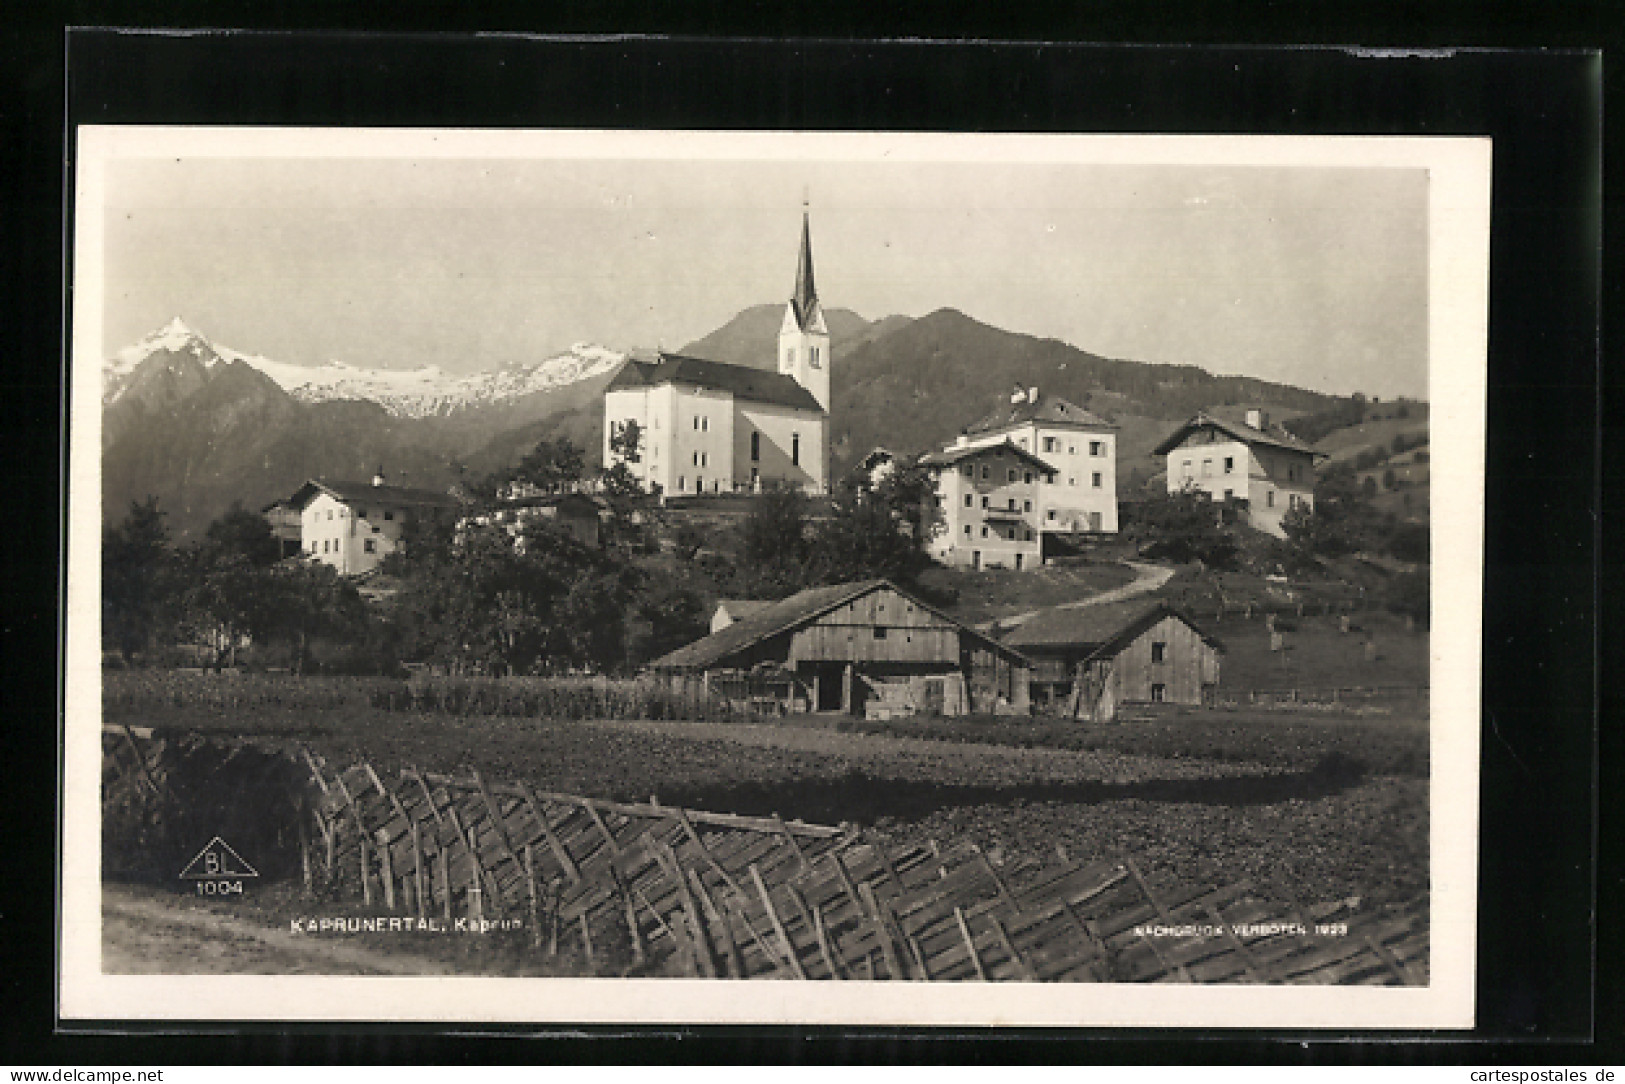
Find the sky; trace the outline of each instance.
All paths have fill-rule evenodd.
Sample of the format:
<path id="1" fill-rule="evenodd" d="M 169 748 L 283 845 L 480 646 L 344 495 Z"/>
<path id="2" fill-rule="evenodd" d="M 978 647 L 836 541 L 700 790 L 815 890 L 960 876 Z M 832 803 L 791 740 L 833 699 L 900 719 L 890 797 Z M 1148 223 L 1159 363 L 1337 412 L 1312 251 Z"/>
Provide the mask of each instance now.
<path id="1" fill-rule="evenodd" d="M 179 317 L 219 345 L 293 364 L 409 368 L 432 364 L 459 374 L 541 359 L 582 341 L 611 347 L 676 349 L 718 327 L 746 306 L 787 300 L 793 285 L 804 197 L 809 203 L 818 292 L 826 308 L 849 308 L 868 319 L 953 308 L 1005 330 L 1055 338 L 1102 356 L 1197 366 L 1342 394 L 1427 397 L 1429 178 L 1424 168 L 1080 164 L 1064 162 L 326 158 L 120 158 L 109 162 L 105 190 L 103 351 L 108 355 Z"/>

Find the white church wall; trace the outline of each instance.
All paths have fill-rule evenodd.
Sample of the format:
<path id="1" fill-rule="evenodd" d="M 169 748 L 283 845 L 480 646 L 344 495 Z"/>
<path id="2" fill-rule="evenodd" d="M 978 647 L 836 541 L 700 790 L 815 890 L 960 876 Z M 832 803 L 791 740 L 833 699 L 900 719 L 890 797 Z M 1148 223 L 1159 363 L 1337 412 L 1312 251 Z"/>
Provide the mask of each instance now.
<path id="1" fill-rule="evenodd" d="M 667 492 L 693 494 L 731 491 L 734 472 L 732 459 L 734 410 L 732 393 L 701 388 L 671 386 L 674 397 L 674 426 L 673 453 L 669 473 L 676 480 Z"/>
<path id="2" fill-rule="evenodd" d="M 758 469 L 763 483 L 776 482 L 792 485 L 820 493 L 827 484 L 826 447 L 826 419 L 796 409 L 740 400 L 736 402 L 732 451 L 734 467 L 734 480 L 742 486 L 750 487 L 753 467 Z M 750 436 L 754 432 L 760 435 L 760 460 L 752 461 Z M 797 435 L 799 439 L 799 464 L 794 460 Z"/>

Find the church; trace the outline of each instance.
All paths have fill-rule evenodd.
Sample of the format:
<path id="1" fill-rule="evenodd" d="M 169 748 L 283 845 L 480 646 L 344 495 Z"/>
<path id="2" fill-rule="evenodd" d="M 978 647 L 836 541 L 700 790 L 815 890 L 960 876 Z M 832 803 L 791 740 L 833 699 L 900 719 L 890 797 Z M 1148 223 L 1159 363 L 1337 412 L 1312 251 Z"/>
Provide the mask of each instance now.
<path id="1" fill-rule="evenodd" d="M 660 352 L 654 361 L 628 360 L 605 388 L 603 461 L 607 467 L 623 462 L 649 491 L 668 495 L 752 492 L 769 485 L 791 485 L 813 494 L 829 490 L 830 338 L 815 288 L 808 215 L 805 209 L 794 293 L 787 304 L 779 335 L 776 371 Z M 631 456 L 615 446 L 632 423 L 640 437 Z"/>

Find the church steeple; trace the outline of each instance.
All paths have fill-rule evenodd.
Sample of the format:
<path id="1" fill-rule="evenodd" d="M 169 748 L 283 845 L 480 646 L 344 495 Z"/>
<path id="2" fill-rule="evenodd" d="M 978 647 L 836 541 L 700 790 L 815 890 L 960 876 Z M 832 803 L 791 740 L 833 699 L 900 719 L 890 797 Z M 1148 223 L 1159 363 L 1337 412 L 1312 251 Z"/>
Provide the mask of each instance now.
<path id="1" fill-rule="evenodd" d="M 809 211 L 804 201 L 803 224 L 795 287 L 791 303 L 799 329 L 804 331 L 811 330 L 810 324 L 818 312 L 818 300 L 816 292 L 810 238 Z"/>
<path id="2" fill-rule="evenodd" d="M 810 214 L 804 199 L 802 229 L 794 294 L 787 304 L 779 338 L 779 372 L 790 376 L 808 390 L 827 412 L 829 405 L 830 373 L 829 335 L 815 287 L 810 237 Z"/>

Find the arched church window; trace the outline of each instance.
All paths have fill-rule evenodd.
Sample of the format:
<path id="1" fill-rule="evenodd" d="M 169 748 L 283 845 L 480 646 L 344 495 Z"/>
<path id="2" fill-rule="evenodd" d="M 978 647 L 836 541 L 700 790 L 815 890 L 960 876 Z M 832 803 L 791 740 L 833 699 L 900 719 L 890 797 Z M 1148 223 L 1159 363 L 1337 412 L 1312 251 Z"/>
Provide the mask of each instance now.
<path id="1" fill-rule="evenodd" d="M 796 433 L 792 435 L 792 464 L 799 467 L 799 450 L 800 446 L 799 435 L 800 434 Z"/>
<path id="2" fill-rule="evenodd" d="M 750 439 L 750 457 L 753 462 L 760 461 L 760 432 L 752 432 Z"/>

